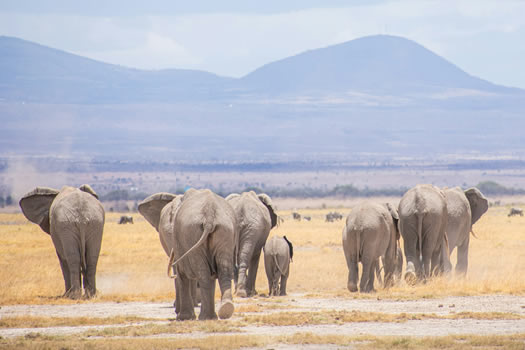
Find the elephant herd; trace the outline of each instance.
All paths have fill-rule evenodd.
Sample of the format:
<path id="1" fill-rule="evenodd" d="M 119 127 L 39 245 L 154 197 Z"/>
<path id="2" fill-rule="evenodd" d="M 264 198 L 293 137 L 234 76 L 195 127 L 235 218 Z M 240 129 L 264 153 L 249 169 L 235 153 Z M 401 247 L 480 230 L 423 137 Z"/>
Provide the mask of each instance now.
<path id="1" fill-rule="evenodd" d="M 181 195 L 162 192 L 149 196 L 138 205 L 138 212 L 157 230 L 161 245 L 169 259 L 168 274 L 174 279 L 175 299 L 174 305 L 178 320 L 196 319 L 194 308 L 200 300 L 200 320 L 230 318 L 234 311 L 232 284 L 233 279 L 237 297 L 248 297 L 256 294 L 255 283 L 261 252 L 264 251 L 264 263 L 268 281 L 270 295 L 285 295 L 290 263 L 293 258 L 293 244 L 285 237 L 275 236 L 268 240 L 269 232 L 280 221 L 270 197 L 253 191 L 230 195 L 224 198 L 208 190 L 190 189 Z M 410 283 L 423 280 L 433 275 L 451 270 L 450 255 L 454 248 L 459 248 L 456 271 L 465 274 L 468 266 L 468 248 L 472 226 L 488 208 L 488 201 L 475 187 L 462 192 L 461 188 L 441 189 L 431 185 L 417 185 L 404 195 L 396 209 L 393 205 L 365 202 L 357 205 L 347 217 L 343 235 L 343 249 L 349 271 L 347 288 L 352 292 L 358 291 L 358 263 L 362 262 L 362 274 L 359 286 L 361 292 L 373 292 L 375 275 L 380 276 L 379 261 L 383 264 L 385 286 L 390 286 L 401 277 L 403 255 L 399 237 L 403 237 L 406 265 L 405 280 Z M 65 186 L 60 191 L 40 186 L 21 198 L 20 207 L 28 220 L 39 225 L 43 231 L 50 235 L 57 253 L 65 282 L 65 297 L 76 299 L 81 297 L 90 298 L 96 295 L 95 275 L 101 245 L 105 213 L 96 193 L 88 184 L 76 188 Z M 221 301 L 216 313 L 214 298 L 217 279 L 221 294 Z"/>
<path id="2" fill-rule="evenodd" d="M 464 275 L 468 267 L 468 252 L 472 225 L 488 210 L 488 201 L 476 187 L 463 191 L 459 187 L 442 189 L 431 185 L 418 185 L 404 193 L 396 210 L 391 204 L 379 204 L 366 202 L 356 206 L 348 216 L 343 233 L 343 248 L 349 272 L 347 288 L 352 292 L 357 291 L 358 263 L 362 262 L 362 274 L 358 289 L 362 292 L 374 291 L 374 279 L 378 271 L 379 259 L 382 259 L 385 278 L 385 286 L 392 286 L 396 276 L 400 277 L 403 259 L 399 241 L 402 236 L 406 263 L 404 280 L 410 285 L 437 275 L 451 271 L 450 255 L 457 246 L 457 264 L 455 269 L 457 274 Z"/>

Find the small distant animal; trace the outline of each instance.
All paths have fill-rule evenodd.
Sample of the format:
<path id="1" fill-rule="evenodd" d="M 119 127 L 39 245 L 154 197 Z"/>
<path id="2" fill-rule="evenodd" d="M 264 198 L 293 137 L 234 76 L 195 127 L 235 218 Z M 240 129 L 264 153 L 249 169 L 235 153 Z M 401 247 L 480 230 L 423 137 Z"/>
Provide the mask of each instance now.
<path id="1" fill-rule="evenodd" d="M 120 219 L 119 224 L 124 224 L 128 223 L 132 224 L 134 223 L 133 221 L 133 217 L 131 216 L 121 216 Z"/>
<path id="2" fill-rule="evenodd" d="M 303 219 L 307 221 L 311 221 L 311 217 L 309 216 L 303 216 Z"/>
<path id="3" fill-rule="evenodd" d="M 301 221 L 301 215 L 299 213 L 295 212 L 293 212 L 292 215 L 294 220 Z"/>
<path id="4" fill-rule="evenodd" d="M 517 208 L 511 208 L 510 213 L 509 211 L 508 217 L 517 215 L 522 216 L 523 216 L 523 209 Z"/>
<path id="5" fill-rule="evenodd" d="M 339 220 L 341 220 L 343 217 L 343 215 L 337 212 L 328 212 L 330 213 L 326 214 L 326 218 L 325 221 L 328 222 L 333 222 Z"/>

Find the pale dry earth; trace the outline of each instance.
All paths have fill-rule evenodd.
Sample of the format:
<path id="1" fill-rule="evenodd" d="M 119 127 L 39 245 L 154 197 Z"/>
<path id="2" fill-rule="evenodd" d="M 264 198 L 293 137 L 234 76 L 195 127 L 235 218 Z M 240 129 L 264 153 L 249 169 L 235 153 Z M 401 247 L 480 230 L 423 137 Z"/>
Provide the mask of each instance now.
<path id="1" fill-rule="evenodd" d="M 300 294 L 293 294 L 287 297 L 277 298 L 279 307 L 265 310 L 265 306 L 276 305 L 274 298 L 259 297 L 240 301 L 240 305 L 258 304 L 264 311 L 239 313 L 234 314 L 233 320 L 239 319 L 244 315 L 258 315 L 281 312 L 359 311 L 398 314 L 405 313 L 447 315 L 463 312 L 493 312 L 510 313 L 524 318 L 517 320 L 485 319 L 434 319 L 412 320 L 404 322 L 353 322 L 341 324 L 304 325 L 285 326 L 251 325 L 239 327 L 241 334 L 268 336 L 285 335 L 307 332 L 318 335 L 339 335 L 410 336 L 429 336 L 464 335 L 499 335 L 525 333 L 525 297 L 508 295 L 464 296 L 452 296 L 443 298 L 411 300 L 379 299 L 357 299 L 342 297 L 311 297 Z M 22 316 L 57 317 L 83 317 L 100 318 L 120 316 L 135 316 L 153 320 L 118 325 L 32 328 L 0 328 L 0 337 L 6 338 L 22 336 L 32 333 L 39 333 L 45 335 L 65 335 L 78 334 L 90 330 L 100 330 L 107 327 L 137 326 L 147 324 L 166 324 L 174 321 L 175 315 L 170 302 L 148 302 L 94 302 L 69 305 L 16 305 L 2 306 L 0 310 L 0 318 Z M 190 334 L 163 334 L 151 336 L 158 338 L 186 337 L 191 338 L 210 336 L 207 332 L 194 332 Z M 213 332 L 214 335 L 240 334 L 238 332 L 232 333 Z"/>

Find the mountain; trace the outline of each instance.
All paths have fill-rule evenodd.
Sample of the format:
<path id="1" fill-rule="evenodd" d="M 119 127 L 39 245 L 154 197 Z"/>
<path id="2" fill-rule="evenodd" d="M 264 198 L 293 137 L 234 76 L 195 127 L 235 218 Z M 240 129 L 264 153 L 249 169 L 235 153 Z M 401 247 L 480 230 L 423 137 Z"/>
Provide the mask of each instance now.
<path id="1" fill-rule="evenodd" d="M 16 38 L 0 36 L 0 99 L 16 101 L 52 103 L 116 103 L 161 102 L 214 98 L 210 91 L 215 91 L 217 85 L 222 85 L 231 79 L 220 77 L 211 73 L 191 70 L 172 69 L 153 71 L 139 70 L 100 62 Z"/>
<path id="2" fill-rule="evenodd" d="M 456 66 L 413 41 L 399 37 L 384 35 L 364 37 L 336 45 L 309 51 L 268 64 L 241 78 L 241 85 L 260 92 L 276 94 L 280 93 L 327 92 L 361 91 L 376 93 L 391 93 L 398 94 L 449 89 L 469 89 L 490 92 L 509 92 L 513 90 L 498 86 L 487 81 L 469 75 Z"/>
<path id="3" fill-rule="evenodd" d="M 311 51 L 270 63 L 239 79 L 220 77 L 208 72 L 178 69 L 158 70 L 138 70 L 96 61 L 19 39 L 4 36 L 0 38 L 0 98 L 4 100 L 47 103 L 80 103 L 87 104 L 122 103 L 166 103 L 196 101 L 232 100 L 244 102 L 248 99 L 256 100 L 264 96 L 283 96 L 294 99 L 301 99 L 305 95 L 317 97 L 335 93 L 342 96 L 342 102 L 351 102 L 356 99 L 347 94 L 362 94 L 403 96 L 417 94 L 417 99 L 425 95 L 445 93 L 450 95 L 451 90 L 460 95 L 513 94 L 522 90 L 502 87 L 469 75 L 451 63 L 412 41 L 396 36 L 377 35 L 366 37 Z"/>

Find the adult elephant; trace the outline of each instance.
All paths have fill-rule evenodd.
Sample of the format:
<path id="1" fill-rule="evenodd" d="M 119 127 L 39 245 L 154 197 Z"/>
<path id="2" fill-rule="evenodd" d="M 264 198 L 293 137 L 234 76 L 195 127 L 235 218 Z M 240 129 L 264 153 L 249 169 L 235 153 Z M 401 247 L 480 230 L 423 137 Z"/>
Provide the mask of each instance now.
<path id="1" fill-rule="evenodd" d="M 444 271 L 449 256 L 448 252 L 446 231 L 447 227 L 447 206 L 444 193 L 438 188 L 432 185 L 417 185 L 405 193 L 399 204 L 399 227 L 404 243 L 404 248 L 407 265 L 404 279 L 410 284 L 414 284 L 416 281 L 425 279 L 434 274 Z"/>
<path id="2" fill-rule="evenodd" d="M 480 191 L 476 188 L 470 188 L 465 191 L 458 187 L 443 190 L 446 199 L 448 216 L 447 235 L 449 246 L 449 256 L 457 246 L 457 263 L 455 269 L 457 274 L 465 275 L 468 268 L 468 254 L 470 238 L 470 232 L 472 232 L 472 227 L 488 209 L 488 201 Z M 446 269 L 451 269 L 451 265 L 448 261 Z"/>
<path id="3" fill-rule="evenodd" d="M 236 295 L 242 297 L 247 297 L 256 294 L 255 288 L 255 284 L 261 251 L 265 244 L 271 229 L 277 225 L 277 217 L 275 209 L 269 196 L 265 194 L 256 195 L 252 190 L 241 194 L 231 194 L 225 199 L 234 209 L 237 221 L 239 234 L 237 244 L 238 248 L 237 257 L 238 269 L 236 273 Z"/>
<path id="4" fill-rule="evenodd" d="M 208 190 L 200 190 L 190 189 L 183 196 L 175 217 L 173 242 L 174 250 L 170 257 L 170 263 L 177 275 L 177 291 L 181 291 L 177 296 L 178 301 L 180 297 L 180 311 L 177 316 L 177 320 L 184 320 L 195 319 L 191 289 L 191 282 L 194 280 L 198 281 L 201 292 L 201 310 L 198 320 L 217 319 L 214 302 L 215 290 L 215 280 L 218 279 L 221 292 L 221 304 L 217 315 L 222 319 L 229 318 L 233 314 L 234 308 L 232 297 L 231 286 L 233 277 L 235 244 L 237 237 L 237 225 L 234 211 L 230 205 L 221 197 Z"/>
<path id="5" fill-rule="evenodd" d="M 395 208 L 388 204 L 380 204 L 369 202 L 363 202 L 353 208 L 347 218 L 342 238 L 344 252 L 349 272 L 347 286 L 350 292 L 356 292 L 358 279 L 358 263 L 362 262 L 362 274 L 359 286 L 360 292 L 374 292 L 374 274 L 380 257 L 384 257 L 383 262 L 385 274 L 385 287 L 392 286 L 397 259 L 397 242 L 399 235 L 397 228 L 398 214 Z"/>
<path id="6" fill-rule="evenodd" d="M 28 220 L 39 225 L 43 231 L 50 235 L 58 256 L 65 284 L 65 292 L 64 297 L 75 299 L 82 297 L 82 284 L 85 292 L 84 298 L 93 298 L 96 294 L 96 271 L 101 245 L 105 217 L 105 213 L 96 193 L 88 184 L 77 188 L 66 186 L 59 191 L 51 188 L 39 187 L 23 196 L 19 203 L 23 213 Z"/>
<path id="7" fill-rule="evenodd" d="M 158 232 L 161 245 L 167 256 L 169 257 L 171 252 L 174 248 L 174 235 L 175 219 L 183 196 L 164 192 L 160 192 L 152 195 L 143 200 L 138 206 L 138 211 Z M 198 306 L 198 301 L 196 281 L 193 281 L 191 287 L 191 294 L 194 306 Z M 180 313 L 180 299 L 177 298 L 177 287 L 177 281 L 175 281 L 176 298 L 174 304 L 176 313 Z"/>

